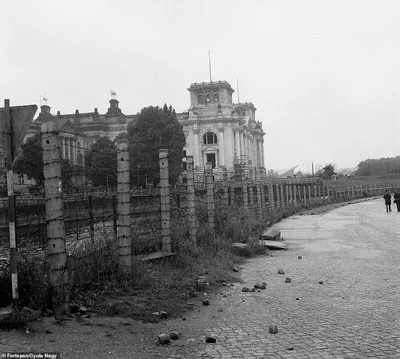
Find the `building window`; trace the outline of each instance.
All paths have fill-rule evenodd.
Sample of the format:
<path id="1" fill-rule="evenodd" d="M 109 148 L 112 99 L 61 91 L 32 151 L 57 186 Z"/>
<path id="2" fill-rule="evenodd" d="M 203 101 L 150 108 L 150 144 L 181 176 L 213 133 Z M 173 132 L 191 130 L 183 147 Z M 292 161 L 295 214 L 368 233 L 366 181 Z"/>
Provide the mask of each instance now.
<path id="1" fill-rule="evenodd" d="M 215 93 L 214 96 L 214 102 L 218 102 L 219 101 L 219 97 L 218 93 Z"/>
<path id="2" fill-rule="evenodd" d="M 199 104 L 203 104 L 203 97 L 200 93 L 198 96 L 198 102 Z"/>
<path id="3" fill-rule="evenodd" d="M 210 94 L 207 94 L 206 97 L 206 103 L 210 103 L 211 102 L 211 98 Z"/>
<path id="4" fill-rule="evenodd" d="M 215 133 L 211 132 L 208 132 L 204 134 L 203 139 L 203 143 L 207 145 L 212 144 L 217 144 L 217 135 Z"/>

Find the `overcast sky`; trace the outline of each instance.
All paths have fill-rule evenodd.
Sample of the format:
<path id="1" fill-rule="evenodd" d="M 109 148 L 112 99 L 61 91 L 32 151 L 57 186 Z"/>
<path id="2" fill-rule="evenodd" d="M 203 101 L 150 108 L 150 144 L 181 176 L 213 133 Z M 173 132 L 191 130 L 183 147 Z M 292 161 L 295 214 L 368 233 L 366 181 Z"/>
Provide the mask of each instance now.
<path id="1" fill-rule="evenodd" d="M 240 102 L 252 102 L 257 109 L 256 120 L 261 121 L 265 132 L 265 158 L 267 168 L 282 169 L 299 165 L 303 171 L 311 169 L 311 164 L 337 163 L 339 168 L 352 167 L 364 159 L 398 156 L 400 148 L 400 1 L 343 0 L 258 1 L 122 0 L 16 1 L 1 1 L 0 36 L 1 41 L 0 72 L 0 98 L 10 98 L 11 105 L 39 104 L 41 94 L 46 94 L 53 112 L 70 113 L 75 111 L 92 112 L 96 106 L 102 114 L 108 109 L 111 88 L 117 92 L 121 108 L 125 114 L 135 114 L 144 106 L 170 104 L 179 112 L 186 111 L 189 105 L 189 87 L 191 83 L 209 81 L 208 48 L 211 52 L 213 81 L 227 80 L 236 91 L 239 77 Z M 237 91 L 233 100 L 237 103 Z"/>

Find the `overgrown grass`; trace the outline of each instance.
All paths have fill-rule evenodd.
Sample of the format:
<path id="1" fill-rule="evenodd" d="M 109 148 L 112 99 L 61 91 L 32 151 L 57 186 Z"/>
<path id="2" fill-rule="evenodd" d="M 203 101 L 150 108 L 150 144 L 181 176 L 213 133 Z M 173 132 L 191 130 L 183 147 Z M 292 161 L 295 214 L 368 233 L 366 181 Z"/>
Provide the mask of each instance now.
<path id="1" fill-rule="evenodd" d="M 173 313 L 178 313 L 182 308 L 182 303 L 198 294 L 199 289 L 196 281 L 199 276 L 204 276 L 210 285 L 231 280 L 233 274 L 232 267 L 243 257 L 249 257 L 266 252 L 265 248 L 258 245 L 258 241 L 263 230 L 273 224 L 298 212 L 327 204 L 323 201 L 314 201 L 310 204 L 301 204 L 269 212 L 262 219 L 256 214 L 239 206 L 224 208 L 216 206 L 215 231 L 210 229 L 207 223 L 207 210 L 204 204 L 196 207 L 198 226 L 196 246 L 190 241 L 187 218 L 183 213 L 174 212 L 172 220 L 171 237 L 172 250 L 176 253 L 174 257 L 151 263 L 133 259 L 132 272 L 130 276 L 120 276 L 118 269 L 118 242 L 106 232 L 97 239 L 95 244 L 85 243 L 75 248 L 68 260 L 67 270 L 69 271 L 71 284 L 70 288 L 72 301 L 95 308 L 107 297 L 124 296 L 135 296 L 139 292 L 147 293 L 152 299 L 144 308 L 136 311 L 132 316 L 147 320 L 156 308 L 167 308 Z M 18 272 L 21 307 L 27 306 L 34 309 L 50 308 L 48 272 L 44 259 L 40 260 L 19 256 Z M 0 276 L 0 292 L 6 294 L 1 296 L 1 306 L 7 306 L 11 301 L 11 283 L 9 273 Z M 147 227 L 155 229 L 149 234 L 149 243 L 153 243 L 155 238 L 159 238 L 157 219 L 148 219 L 156 221 Z M 249 243 L 245 249 L 233 252 L 232 247 L 233 242 Z M 139 248 L 142 244 L 133 236 L 133 247 Z M 340 203 L 340 200 L 333 200 L 329 203 Z M 19 321 L 15 317 L 12 325 Z"/>

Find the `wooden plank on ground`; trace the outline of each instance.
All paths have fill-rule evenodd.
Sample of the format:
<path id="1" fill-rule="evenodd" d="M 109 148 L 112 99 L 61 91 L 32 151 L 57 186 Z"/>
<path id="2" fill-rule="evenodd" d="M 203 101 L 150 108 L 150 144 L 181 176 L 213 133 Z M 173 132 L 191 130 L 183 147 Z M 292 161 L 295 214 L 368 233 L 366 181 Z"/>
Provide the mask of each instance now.
<path id="1" fill-rule="evenodd" d="M 261 239 L 260 241 L 259 239 L 259 244 L 271 249 L 276 249 L 287 250 L 287 246 L 284 242 L 280 241 L 272 240 L 265 240 Z"/>
<path id="2" fill-rule="evenodd" d="M 133 257 L 142 261 L 150 261 L 165 258 L 171 257 L 176 255 L 176 253 L 166 252 L 154 252 L 147 255 L 141 255 Z"/>

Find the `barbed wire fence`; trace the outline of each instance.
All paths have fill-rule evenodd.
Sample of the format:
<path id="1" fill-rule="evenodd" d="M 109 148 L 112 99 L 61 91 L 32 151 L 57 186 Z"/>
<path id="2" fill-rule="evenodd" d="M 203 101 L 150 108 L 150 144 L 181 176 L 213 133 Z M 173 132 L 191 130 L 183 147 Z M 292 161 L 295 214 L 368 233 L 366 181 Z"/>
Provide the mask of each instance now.
<path id="1" fill-rule="evenodd" d="M 141 188 L 130 183 L 128 142 L 120 139 L 117 144 L 117 188 L 96 189 L 90 188 L 90 180 L 77 169 L 73 176 L 80 179 L 67 184 L 61 182 L 61 157 L 57 128 L 43 126 L 42 137 L 44 168 L 44 192 L 30 197 L 16 198 L 18 254 L 20 261 L 30 265 L 35 262 L 44 264 L 37 273 L 30 273 L 32 280 L 50 280 L 50 287 L 59 287 L 58 291 L 65 296 L 54 300 L 58 302 L 67 302 L 69 297 L 64 294 L 70 292 L 73 286 L 94 284 L 110 277 L 117 279 L 126 274 L 132 273 L 132 263 L 144 259 L 154 253 L 176 253 L 188 247 L 195 252 L 205 246 L 216 247 L 215 233 L 221 232 L 222 216 L 229 217 L 229 210 L 240 208 L 249 216 L 267 225 L 275 213 L 300 206 L 309 206 L 364 197 L 368 195 L 381 195 L 387 188 L 399 187 L 394 184 L 332 185 L 313 179 L 306 180 L 294 179 L 256 179 L 250 180 L 244 168 L 238 166 L 233 173 L 223 169 L 214 170 L 209 163 L 203 173 L 194 168 L 193 157 L 188 155 L 182 183 L 171 187 L 169 180 L 168 150 L 160 150 L 160 185 L 156 188 Z M 3 261 L 7 256 L 8 221 L 6 203 L 0 203 L 0 233 L 3 240 L 0 249 L 0 257 Z M 246 241 L 237 233 L 231 232 L 228 237 L 232 241 Z M 43 299 L 44 294 L 35 293 L 32 300 L 38 302 Z"/>

